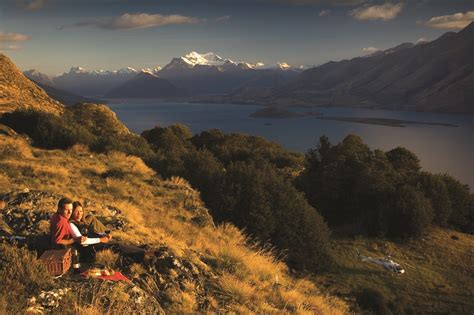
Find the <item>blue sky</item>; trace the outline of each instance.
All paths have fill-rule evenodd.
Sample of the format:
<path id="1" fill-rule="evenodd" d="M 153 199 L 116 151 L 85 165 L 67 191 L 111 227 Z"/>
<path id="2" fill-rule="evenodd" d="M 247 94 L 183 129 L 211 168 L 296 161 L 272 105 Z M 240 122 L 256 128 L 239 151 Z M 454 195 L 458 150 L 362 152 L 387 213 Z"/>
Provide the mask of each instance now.
<path id="1" fill-rule="evenodd" d="M 253 63 L 260 62 L 270 65 L 285 61 L 294 66 L 303 65 L 316 65 L 332 60 L 339 60 L 362 55 L 377 49 L 385 49 L 403 42 L 415 42 L 421 38 L 432 40 L 449 31 L 457 31 L 474 19 L 474 1 L 458 0 L 416 0 L 394 1 L 362 0 L 206 0 L 176 0 L 172 1 L 146 0 L 0 0 L 0 50 L 11 58 L 23 71 L 33 68 L 51 75 L 63 73 L 73 66 L 80 66 L 92 70 L 97 69 L 114 70 L 129 66 L 137 68 L 163 66 L 173 57 L 183 55 L 191 51 L 204 52 L 212 51 L 224 57 Z"/>

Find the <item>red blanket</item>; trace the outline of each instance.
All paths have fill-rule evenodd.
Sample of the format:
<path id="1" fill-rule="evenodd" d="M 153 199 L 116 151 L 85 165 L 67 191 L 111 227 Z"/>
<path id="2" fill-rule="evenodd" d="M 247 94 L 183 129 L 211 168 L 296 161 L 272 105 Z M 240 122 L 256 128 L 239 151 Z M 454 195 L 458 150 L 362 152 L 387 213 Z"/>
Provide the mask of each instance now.
<path id="1" fill-rule="evenodd" d="M 116 272 L 112 275 L 108 275 L 94 276 L 94 278 L 102 279 L 103 280 L 119 281 L 123 281 L 132 282 L 120 272 Z M 80 274 L 85 277 L 89 277 L 89 271 L 86 271 L 82 273 Z"/>

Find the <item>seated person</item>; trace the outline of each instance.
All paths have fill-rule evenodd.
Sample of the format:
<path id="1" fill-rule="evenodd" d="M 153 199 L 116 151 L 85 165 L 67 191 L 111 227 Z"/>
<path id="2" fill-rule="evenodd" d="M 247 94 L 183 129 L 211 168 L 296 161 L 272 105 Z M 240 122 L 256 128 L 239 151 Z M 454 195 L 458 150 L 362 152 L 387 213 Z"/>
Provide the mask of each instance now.
<path id="1" fill-rule="evenodd" d="M 72 246 L 75 243 L 80 243 L 86 240 L 86 237 L 82 236 L 78 236 L 74 237 L 70 226 L 68 221 L 72 213 L 72 207 L 73 209 L 72 201 L 68 198 L 61 198 L 58 203 L 57 212 L 51 217 L 50 222 L 50 231 L 52 247 L 54 249 L 59 249 Z"/>
<path id="2" fill-rule="evenodd" d="M 85 215 L 84 210 L 82 204 L 78 201 L 73 202 L 73 203 L 73 209 L 71 217 L 71 222 L 78 228 L 82 235 L 96 238 L 98 237 L 102 237 L 108 234 L 108 229 L 92 214 Z"/>
<path id="3" fill-rule="evenodd" d="M 90 237 L 86 237 L 86 240 L 79 243 L 83 246 L 93 245 L 101 243 L 108 243 L 112 236 L 108 234 L 101 237 L 94 238 Z M 73 238 L 77 238 L 82 237 L 82 235 L 78 228 L 73 222 L 69 222 L 70 227 Z"/>
<path id="4" fill-rule="evenodd" d="M 109 248 L 136 261 L 143 261 L 145 256 L 151 256 L 155 255 L 155 251 L 148 251 L 145 249 L 137 246 L 114 243 L 94 245 L 100 243 L 108 243 L 112 237 L 106 227 L 92 214 L 84 215 L 83 205 L 77 201 L 73 203 L 73 210 L 70 221 L 71 228 L 76 236 L 83 235 L 88 235 L 87 241 L 82 242 L 81 245 L 90 244 L 94 244 L 90 250 L 83 250 L 82 257 L 86 257 L 86 259 L 93 260 L 96 252 L 106 248 Z"/>

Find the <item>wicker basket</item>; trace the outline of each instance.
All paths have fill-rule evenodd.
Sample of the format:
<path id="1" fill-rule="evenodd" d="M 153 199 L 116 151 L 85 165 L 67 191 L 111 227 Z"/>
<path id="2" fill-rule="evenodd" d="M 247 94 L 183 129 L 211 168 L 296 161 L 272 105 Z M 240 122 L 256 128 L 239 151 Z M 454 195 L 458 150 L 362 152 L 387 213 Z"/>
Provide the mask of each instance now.
<path id="1" fill-rule="evenodd" d="M 70 269 L 71 265 L 71 249 L 62 249 L 60 250 L 49 250 L 43 253 L 40 258 L 49 273 L 54 276 L 58 276 L 63 274 Z"/>

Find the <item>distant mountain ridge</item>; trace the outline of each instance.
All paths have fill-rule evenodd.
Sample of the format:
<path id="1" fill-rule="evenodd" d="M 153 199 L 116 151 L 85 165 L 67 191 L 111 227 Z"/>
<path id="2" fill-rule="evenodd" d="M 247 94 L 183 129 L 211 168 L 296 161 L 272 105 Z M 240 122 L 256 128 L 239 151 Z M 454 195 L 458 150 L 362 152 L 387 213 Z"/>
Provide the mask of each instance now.
<path id="1" fill-rule="evenodd" d="M 103 100 L 90 98 L 82 96 L 62 90 L 36 81 L 31 79 L 36 85 L 40 87 L 52 98 L 62 103 L 62 104 L 70 106 L 79 103 L 105 103 L 105 101 Z"/>
<path id="2" fill-rule="evenodd" d="M 145 72 L 141 72 L 131 79 L 119 86 L 113 89 L 104 96 L 108 98 L 164 98 L 177 97 L 186 94 L 182 91 L 181 91 L 169 81 L 158 77 L 150 73 Z"/>
<path id="3" fill-rule="evenodd" d="M 431 42 L 415 45 L 404 44 L 387 51 L 370 56 L 328 63 L 305 71 L 284 88 L 276 90 L 270 95 L 260 101 L 281 104 L 300 104 L 334 106 L 344 106 L 399 110 L 474 113 L 474 52 L 474 22 L 469 25 L 458 33 L 450 32 Z"/>
<path id="4" fill-rule="evenodd" d="M 301 72 L 301 70 L 293 68 L 285 62 L 281 62 L 274 66 L 266 67 L 262 62 L 252 63 L 241 61 L 236 62 L 228 58 L 224 58 L 212 52 L 202 53 L 192 51 L 184 56 L 172 58 L 170 62 L 163 67 L 147 68 L 139 70 L 129 67 L 114 71 L 104 70 L 87 70 L 81 67 L 73 67 L 67 72 L 55 77 L 50 77 L 33 69 L 23 72 L 27 76 L 37 82 L 78 95 L 90 97 L 99 97 L 116 94 L 117 88 L 130 80 L 134 80 L 135 76 L 141 73 L 148 73 L 154 76 L 170 81 L 180 92 L 172 91 L 166 94 L 179 96 L 188 95 L 223 94 L 230 93 L 239 88 L 248 81 L 261 75 L 260 71 L 286 71 L 291 78 L 290 72 Z M 153 91 L 148 93 L 145 95 L 154 95 Z"/>

